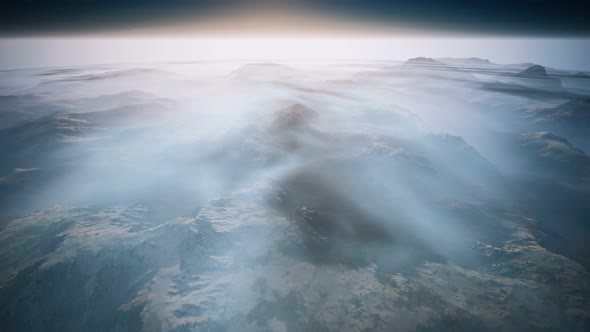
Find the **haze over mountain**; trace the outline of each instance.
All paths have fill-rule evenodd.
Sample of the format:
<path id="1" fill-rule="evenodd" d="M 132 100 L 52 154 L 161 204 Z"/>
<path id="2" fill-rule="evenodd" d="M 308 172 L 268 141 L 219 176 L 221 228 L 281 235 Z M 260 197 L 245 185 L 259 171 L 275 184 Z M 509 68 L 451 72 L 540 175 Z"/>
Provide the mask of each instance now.
<path id="1" fill-rule="evenodd" d="M 251 331 L 550 332 L 590 332 L 590 38 L 587 0 L 484 1 L 469 0 L 189 0 L 5 0 L 0 6 L 0 332 L 75 331 Z"/>
<path id="2" fill-rule="evenodd" d="M 584 240 L 589 237 L 590 158 L 588 154 L 588 94 L 567 88 L 577 72 L 555 78 L 541 65 L 499 65 L 487 60 L 419 57 L 403 62 L 357 61 L 353 63 L 297 62 L 213 62 L 105 65 L 1 71 L 0 186 L 0 323 L 6 331 L 201 330 L 320 331 L 324 330 L 585 331 L 590 323 L 590 254 Z M 563 83 L 558 87 L 537 85 L 547 80 Z"/>

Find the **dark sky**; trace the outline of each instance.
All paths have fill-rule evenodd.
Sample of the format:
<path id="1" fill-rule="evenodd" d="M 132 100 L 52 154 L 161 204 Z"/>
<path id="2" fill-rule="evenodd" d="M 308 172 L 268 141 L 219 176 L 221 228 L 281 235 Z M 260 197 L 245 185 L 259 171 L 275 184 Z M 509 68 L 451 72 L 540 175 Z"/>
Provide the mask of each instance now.
<path id="1" fill-rule="evenodd" d="M 467 0 L 357 0 L 161 0 L 17 0 L 2 0 L 0 11 L 0 34 L 4 36 L 21 36 L 104 33 L 137 29 L 213 17 L 218 14 L 233 10 L 249 9 L 253 11 L 272 8 L 287 12 L 296 10 L 354 21 L 439 32 L 529 36 L 590 36 L 590 0 L 563 0 L 559 1 L 539 0 L 493 0 L 489 1 Z"/>

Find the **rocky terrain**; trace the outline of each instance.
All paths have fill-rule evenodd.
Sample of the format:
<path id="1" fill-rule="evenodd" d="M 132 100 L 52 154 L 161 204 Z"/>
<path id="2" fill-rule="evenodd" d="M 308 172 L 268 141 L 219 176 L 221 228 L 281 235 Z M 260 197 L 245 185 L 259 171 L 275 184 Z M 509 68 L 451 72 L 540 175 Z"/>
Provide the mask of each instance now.
<path id="1" fill-rule="evenodd" d="M 569 89 L 542 66 L 497 65 L 485 59 L 413 58 L 407 62 L 341 66 L 275 63 L 225 63 L 213 74 L 197 74 L 204 64 L 117 65 L 56 69 L 23 70 L 20 86 L 5 86 L 0 101 L 0 321 L 4 331 L 566 331 L 587 331 L 590 327 L 590 252 L 584 243 L 590 236 L 590 169 L 587 97 Z"/>

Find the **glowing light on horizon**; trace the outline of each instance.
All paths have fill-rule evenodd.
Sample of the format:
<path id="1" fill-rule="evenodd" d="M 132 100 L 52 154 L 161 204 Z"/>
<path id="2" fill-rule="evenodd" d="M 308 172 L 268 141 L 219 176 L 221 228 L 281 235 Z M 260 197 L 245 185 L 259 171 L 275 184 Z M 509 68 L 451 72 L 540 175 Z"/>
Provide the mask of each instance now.
<path id="1" fill-rule="evenodd" d="M 409 58 L 419 56 L 434 57 L 475 57 L 486 58 L 498 63 L 533 62 L 549 66 L 563 67 L 575 69 L 590 69 L 584 59 L 579 58 L 579 54 L 586 54 L 590 47 L 587 39 L 560 39 L 447 37 L 380 37 L 376 38 L 335 36 L 305 37 L 288 36 L 282 37 L 243 37 L 204 37 L 198 38 L 180 37 L 134 38 L 126 37 L 99 37 L 8 39 L 0 40 L 0 69 L 52 66 L 68 66 L 103 63 L 129 63 L 179 61 L 225 61 L 332 60 L 374 60 L 403 61 Z M 503 52 L 509 48 L 512 52 Z"/>

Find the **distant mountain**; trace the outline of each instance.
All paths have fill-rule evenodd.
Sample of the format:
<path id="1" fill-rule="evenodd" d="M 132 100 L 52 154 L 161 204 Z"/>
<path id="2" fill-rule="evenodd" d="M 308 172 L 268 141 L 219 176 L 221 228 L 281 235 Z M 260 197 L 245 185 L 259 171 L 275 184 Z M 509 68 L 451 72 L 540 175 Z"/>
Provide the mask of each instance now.
<path id="1" fill-rule="evenodd" d="M 441 66 L 446 66 L 446 64 L 440 61 L 438 61 L 432 58 L 422 57 L 415 57 L 409 59 L 404 63 L 407 65 L 420 65 Z"/>
<path id="2" fill-rule="evenodd" d="M 521 82 L 534 85 L 535 87 L 549 89 L 561 89 L 562 87 L 561 80 L 558 78 L 552 77 L 547 74 L 545 67 L 538 65 L 534 65 L 517 74 L 516 77 L 522 80 Z"/>
<path id="3" fill-rule="evenodd" d="M 450 66 L 436 59 L 424 57 L 416 57 L 407 60 L 403 65 L 402 68 L 409 69 L 420 77 L 428 76 L 431 79 L 446 80 L 469 81 L 473 81 L 477 80 L 475 76 L 467 70 L 462 69 L 457 66 Z"/>
<path id="4" fill-rule="evenodd" d="M 571 77 L 576 78 L 590 78 L 590 75 L 586 73 L 582 72 L 578 72 L 573 75 L 571 75 Z"/>
<path id="5" fill-rule="evenodd" d="M 573 127 L 578 126 L 586 129 L 590 128 L 590 100 L 586 99 L 582 99 L 578 100 L 571 100 L 554 107 L 550 107 L 532 111 L 532 115 L 534 115 L 536 119 L 541 118 L 545 118 L 550 120 L 566 122 Z"/>
<path id="6" fill-rule="evenodd" d="M 448 65 L 456 66 L 477 67 L 484 67 L 497 66 L 497 64 L 493 63 L 488 59 L 483 59 L 475 57 L 467 58 L 453 58 L 447 57 L 445 58 L 437 58 L 436 60 Z"/>
<path id="7" fill-rule="evenodd" d="M 520 77 L 533 78 L 549 78 L 549 74 L 548 76 L 546 69 L 542 66 L 538 65 L 534 65 L 517 74 L 516 76 Z"/>
<path id="8" fill-rule="evenodd" d="M 522 93 L 555 92 L 563 93 L 563 87 L 560 79 L 549 75 L 545 67 L 538 65 L 533 65 L 517 73 L 511 73 L 501 72 L 496 76 L 500 81 L 493 84 L 493 89 L 500 90 L 512 91 L 516 93 Z"/>
<path id="9" fill-rule="evenodd" d="M 528 170 L 540 174 L 555 176 L 564 179 L 568 179 L 576 183 L 580 183 L 590 175 L 590 158 L 581 150 L 572 146 L 568 140 L 562 137 L 558 136 L 546 131 L 523 134 L 519 143 L 522 155 L 527 157 L 529 164 Z"/>
<path id="10" fill-rule="evenodd" d="M 295 70 L 289 66 L 276 63 L 250 63 L 241 66 L 230 73 L 230 77 L 235 80 L 258 81 L 276 80 L 277 77 L 287 78 L 296 74 Z"/>
<path id="11" fill-rule="evenodd" d="M 501 65 L 501 66 L 518 70 L 523 70 L 536 65 L 535 63 L 531 63 L 527 62 L 528 63 L 517 63 L 513 64 Z"/>
<path id="12" fill-rule="evenodd" d="M 564 103 L 549 107 L 537 108 L 525 110 L 524 114 L 524 118 L 530 120 L 530 125 L 533 130 L 540 131 L 550 131 L 558 135 L 567 137 L 575 145 L 587 151 L 590 149 L 590 141 L 587 137 L 587 132 L 590 131 L 590 100 L 586 99 L 581 99 L 577 100 L 571 100 Z"/>

